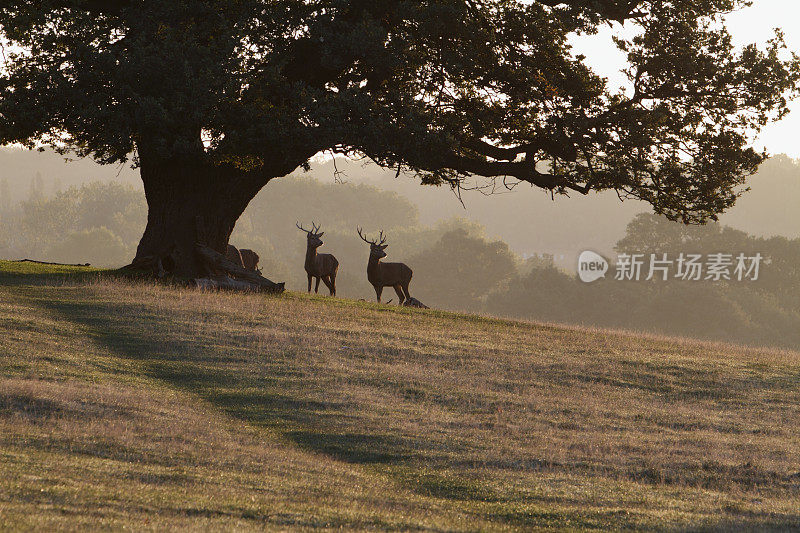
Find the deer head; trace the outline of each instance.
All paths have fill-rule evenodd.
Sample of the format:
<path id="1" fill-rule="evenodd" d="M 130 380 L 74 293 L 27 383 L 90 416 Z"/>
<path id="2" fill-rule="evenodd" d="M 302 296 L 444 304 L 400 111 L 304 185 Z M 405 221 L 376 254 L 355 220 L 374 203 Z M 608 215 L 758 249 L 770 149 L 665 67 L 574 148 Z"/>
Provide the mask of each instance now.
<path id="1" fill-rule="evenodd" d="M 357 227 L 358 234 L 366 243 L 370 244 L 370 259 L 380 259 L 386 256 L 385 248 L 389 245 L 385 244 L 386 238 L 381 230 L 377 240 L 369 240 L 363 235 L 360 227 Z"/>
<path id="2" fill-rule="evenodd" d="M 296 226 L 307 234 L 307 242 L 309 247 L 313 248 L 317 248 L 323 245 L 321 238 L 324 232 L 319 232 L 320 226 L 317 226 L 312 220 L 312 230 L 307 230 L 298 224 L 300 223 L 296 221 Z"/>

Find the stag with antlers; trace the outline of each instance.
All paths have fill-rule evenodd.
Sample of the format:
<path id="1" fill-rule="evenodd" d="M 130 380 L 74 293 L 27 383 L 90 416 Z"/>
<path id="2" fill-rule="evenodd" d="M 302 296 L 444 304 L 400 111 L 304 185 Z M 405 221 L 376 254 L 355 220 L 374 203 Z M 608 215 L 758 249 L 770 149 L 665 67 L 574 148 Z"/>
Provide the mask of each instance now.
<path id="1" fill-rule="evenodd" d="M 381 259 L 387 255 L 384 250 L 388 246 L 385 242 L 386 238 L 381 230 L 377 240 L 370 240 L 365 237 L 360 227 L 356 229 L 362 240 L 370 245 L 370 254 L 367 267 L 367 276 L 369 281 L 375 289 L 377 300 L 380 304 L 383 287 L 393 287 L 398 297 L 400 306 L 407 299 L 412 300 L 408 288 L 413 274 L 412 269 L 403 263 L 381 263 Z"/>
<path id="2" fill-rule="evenodd" d="M 322 280 L 328 288 L 331 296 L 336 296 L 336 291 L 335 282 L 339 264 L 337 259 L 331 254 L 318 254 L 316 249 L 323 245 L 321 238 L 324 232 L 319 232 L 320 227 L 312 221 L 312 230 L 307 230 L 301 226 L 298 221 L 296 226 L 307 234 L 307 248 L 304 266 L 308 276 L 308 293 L 311 291 L 312 278 L 316 278 L 315 293 L 318 293 L 320 280 Z"/>

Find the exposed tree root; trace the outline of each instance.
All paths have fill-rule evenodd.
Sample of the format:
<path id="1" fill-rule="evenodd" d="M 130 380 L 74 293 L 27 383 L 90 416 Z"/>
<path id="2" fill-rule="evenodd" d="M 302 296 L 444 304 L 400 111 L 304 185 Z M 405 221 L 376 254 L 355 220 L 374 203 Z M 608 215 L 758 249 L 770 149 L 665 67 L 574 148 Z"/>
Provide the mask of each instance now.
<path id="1" fill-rule="evenodd" d="M 199 242 L 196 246 L 196 253 L 208 270 L 209 276 L 202 278 L 196 278 L 191 281 L 195 286 L 205 289 L 219 289 L 246 290 L 258 292 L 275 292 L 279 293 L 284 291 L 284 283 L 276 283 L 262 276 L 256 271 L 247 269 L 238 265 L 218 252 Z"/>

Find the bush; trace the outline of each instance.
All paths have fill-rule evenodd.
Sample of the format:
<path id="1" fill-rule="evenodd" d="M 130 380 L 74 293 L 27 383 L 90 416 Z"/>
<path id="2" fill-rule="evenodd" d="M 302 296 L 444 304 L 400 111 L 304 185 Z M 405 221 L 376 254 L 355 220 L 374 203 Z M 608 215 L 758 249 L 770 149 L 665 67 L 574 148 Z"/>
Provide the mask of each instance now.
<path id="1" fill-rule="evenodd" d="M 52 246 L 45 255 L 53 261 L 72 264 L 91 262 L 94 266 L 105 267 L 122 265 L 132 257 L 132 250 L 124 244 L 121 238 L 116 235 L 109 229 L 105 227 L 86 229 L 69 234 L 63 241 Z"/>

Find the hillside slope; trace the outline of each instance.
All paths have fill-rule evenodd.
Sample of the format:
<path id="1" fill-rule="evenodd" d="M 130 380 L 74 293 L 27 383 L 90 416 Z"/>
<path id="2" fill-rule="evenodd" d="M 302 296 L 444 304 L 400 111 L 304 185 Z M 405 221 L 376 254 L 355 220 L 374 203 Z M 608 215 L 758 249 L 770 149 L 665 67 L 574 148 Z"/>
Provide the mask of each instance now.
<path id="1" fill-rule="evenodd" d="M 280 296 L 214 294 L 126 282 L 45 267 L 0 262 L 0 529 L 98 528 L 285 529 L 480 530 L 663 528 L 719 529 L 800 527 L 800 355 L 508 321 L 291 294 Z"/>

